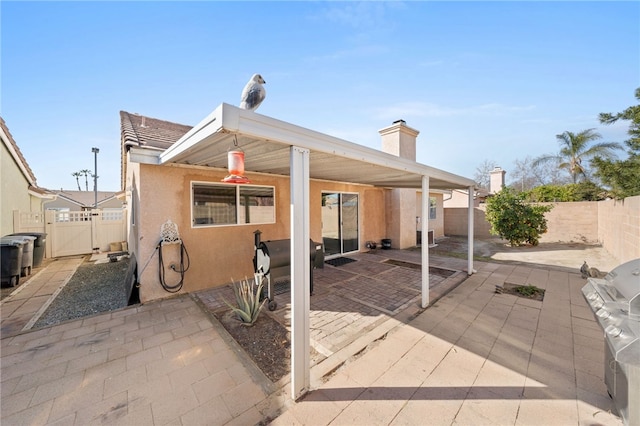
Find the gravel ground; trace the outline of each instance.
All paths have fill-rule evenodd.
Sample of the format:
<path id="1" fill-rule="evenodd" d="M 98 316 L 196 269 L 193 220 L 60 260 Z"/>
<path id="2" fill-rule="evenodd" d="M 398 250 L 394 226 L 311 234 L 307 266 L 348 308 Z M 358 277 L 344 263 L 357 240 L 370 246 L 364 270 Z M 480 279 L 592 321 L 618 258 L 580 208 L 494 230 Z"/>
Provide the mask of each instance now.
<path id="1" fill-rule="evenodd" d="M 80 266 L 70 280 L 35 324 L 33 328 L 38 328 L 53 325 L 64 321 L 119 309 L 128 306 L 128 293 L 125 282 L 126 273 L 130 262 L 130 258 L 126 257 L 116 262 L 102 263 L 98 264 L 87 262 Z"/>

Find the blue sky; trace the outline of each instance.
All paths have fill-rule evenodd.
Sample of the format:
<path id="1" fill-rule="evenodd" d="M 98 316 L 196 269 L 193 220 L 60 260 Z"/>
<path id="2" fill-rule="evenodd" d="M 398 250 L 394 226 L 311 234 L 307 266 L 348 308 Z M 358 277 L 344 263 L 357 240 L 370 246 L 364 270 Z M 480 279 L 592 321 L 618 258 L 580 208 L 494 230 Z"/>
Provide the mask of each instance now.
<path id="1" fill-rule="evenodd" d="M 628 123 L 602 127 L 596 118 L 600 112 L 619 112 L 635 103 L 634 91 L 640 84 L 640 2 L 632 2 L 222 2 L 1 2 L 1 114 L 42 187 L 72 189 L 77 187 L 71 172 L 94 167 L 93 147 L 98 147 L 99 190 L 120 190 L 120 110 L 194 126 L 222 102 L 238 105 L 243 86 L 255 71 L 266 79 L 267 98 L 256 112 L 379 150 L 381 146 L 378 130 L 401 118 L 418 131 L 417 161 L 471 178 L 483 160 L 494 161 L 508 171 L 516 159 L 558 152 L 557 133 L 597 128 L 605 141 L 625 141 Z"/>

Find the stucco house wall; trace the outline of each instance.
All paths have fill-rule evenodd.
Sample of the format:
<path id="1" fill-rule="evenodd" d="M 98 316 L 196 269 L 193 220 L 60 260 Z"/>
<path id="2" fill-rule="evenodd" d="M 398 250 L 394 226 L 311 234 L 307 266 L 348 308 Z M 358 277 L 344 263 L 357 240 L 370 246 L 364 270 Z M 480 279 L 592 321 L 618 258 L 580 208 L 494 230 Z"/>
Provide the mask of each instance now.
<path id="1" fill-rule="evenodd" d="M 436 219 L 429 219 L 429 229 L 434 231 L 434 238 L 439 238 L 445 236 L 444 227 L 444 215 L 443 200 L 444 194 L 440 193 L 432 192 L 429 196 L 436 199 Z M 416 197 L 416 217 L 422 219 L 421 209 L 422 197 L 422 192 L 417 192 Z M 416 231 L 418 226 L 417 219 L 416 221 Z"/>
<path id="2" fill-rule="evenodd" d="M 158 276 L 159 261 L 157 249 L 162 224 L 170 220 L 177 225 L 190 259 L 190 267 L 185 275 L 183 291 L 190 292 L 221 285 L 247 277 L 253 277 L 254 231 L 260 230 L 262 240 L 288 239 L 290 234 L 289 223 L 290 182 L 288 177 L 247 173 L 252 185 L 274 186 L 275 190 L 275 206 L 276 222 L 271 224 L 251 224 L 202 227 L 193 227 L 191 217 L 191 182 L 219 183 L 227 171 L 201 167 L 173 166 L 159 166 L 140 164 L 135 167 L 128 167 L 127 187 L 130 192 L 133 220 L 128 239 L 137 247 L 141 302 L 168 296 L 161 285 Z M 385 211 L 384 206 L 384 189 L 361 185 L 311 180 L 310 185 L 310 235 L 312 240 L 322 243 L 321 201 L 323 191 L 357 193 L 359 197 L 359 243 L 362 250 L 368 240 L 380 241 L 384 236 Z M 163 250 L 163 261 L 165 266 L 179 262 L 179 245 L 164 245 Z M 180 278 L 176 272 L 168 271 L 166 275 L 167 284 L 175 284 Z"/>
<path id="3" fill-rule="evenodd" d="M 452 190 L 450 194 L 444 197 L 443 204 L 445 208 L 466 208 L 468 205 L 468 191 L 460 190 Z M 480 204 L 480 197 L 474 197 L 474 207 L 478 207 Z"/>
<path id="4" fill-rule="evenodd" d="M 1 213 L 1 224 L 0 231 L 2 235 L 13 233 L 13 210 L 26 211 L 32 211 L 33 205 L 33 201 L 27 190 L 29 184 L 12 157 L 4 143 L 3 142 L 0 170 L 0 176 L 2 192 Z"/>
<path id="5" fill-rule="evenodd" d="M 0 153 L 0 236 L 15 232 L 13 220 L 13 212 L 17 211 L 25 213 L 43 212 L 43 200 L 49 197 L 47 191 L 37 186 L 35 177 L 4 121 L 0 116 L 0 139 L 2 139 L 2 149 Z"/>

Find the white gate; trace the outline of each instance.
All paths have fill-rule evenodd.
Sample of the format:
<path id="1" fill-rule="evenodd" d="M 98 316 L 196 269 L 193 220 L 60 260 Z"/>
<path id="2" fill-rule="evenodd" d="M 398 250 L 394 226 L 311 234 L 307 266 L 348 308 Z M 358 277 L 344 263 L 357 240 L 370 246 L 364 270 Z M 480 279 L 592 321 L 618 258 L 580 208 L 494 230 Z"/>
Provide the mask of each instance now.
<path id="1" fill-rule="evenodd" d="M 47 232 L 46 253 L 48 257 L 55 257 L 84 254 L 89 254 L 95 251 L 105 252 L 110 250 L 110 243 L 126 241 L 126 212 L 123 208 L 116 210 L 64 211 L 46 210 L 44 217 L 44 223 L 42 223 L 42 213 L 37 217 L 31 217 L 35 214 L 29 214 L 14 212 L 14 229 L 18 232 Z M 36 222 L 40 222 L 39 227 Z"/>

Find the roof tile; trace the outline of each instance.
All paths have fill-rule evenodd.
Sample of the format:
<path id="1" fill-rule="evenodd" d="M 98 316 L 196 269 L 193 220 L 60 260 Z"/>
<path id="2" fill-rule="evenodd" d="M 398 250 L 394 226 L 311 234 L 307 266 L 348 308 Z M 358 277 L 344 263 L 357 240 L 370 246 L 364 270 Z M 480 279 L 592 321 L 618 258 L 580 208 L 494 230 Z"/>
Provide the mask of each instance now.
<path id="1" fill-rule="evenodd" d="M 32 185 L 36 186 L 36 178 L 33 172 L 19 148 L 13 137 L 10 132 L 3 118 L 0 115 L 0 126 L 4 132 L 7 136 L 8 140 L 7 142 L 11 145 L 15 152 L 18 157 L 19 158 L 15 160 L 19 160 L 28 174 L 26 177 Z"/>
<path id="2" fill-rule="evenodd" d="M 151 147 L 164 150 L 168 148 L 190 130 L 192 126 L 183 125 L 127 112 L 120 111 L 121 121 L 122 141 L 125 146 L 137 145 L 143 147 Z"/>

